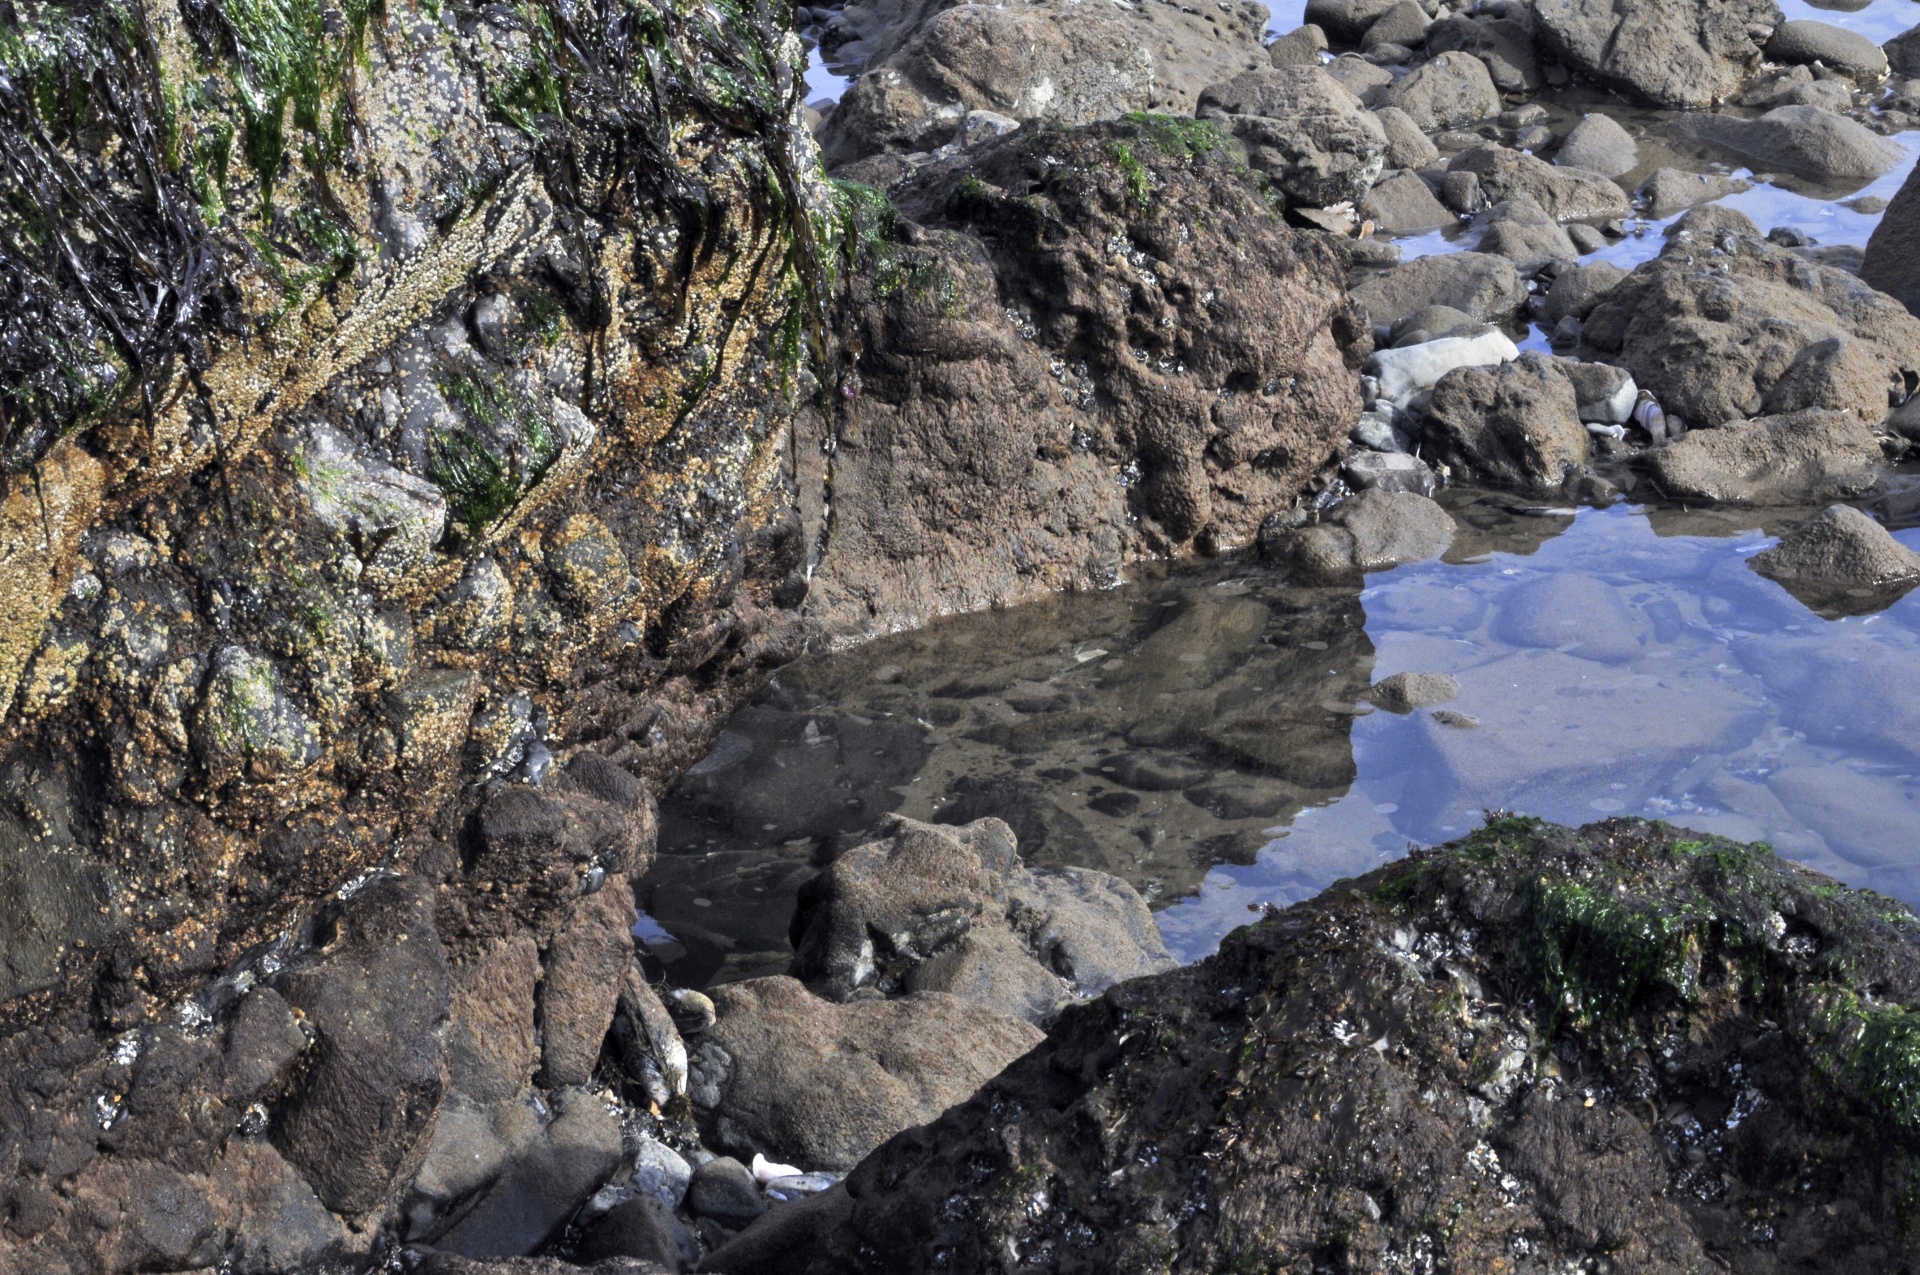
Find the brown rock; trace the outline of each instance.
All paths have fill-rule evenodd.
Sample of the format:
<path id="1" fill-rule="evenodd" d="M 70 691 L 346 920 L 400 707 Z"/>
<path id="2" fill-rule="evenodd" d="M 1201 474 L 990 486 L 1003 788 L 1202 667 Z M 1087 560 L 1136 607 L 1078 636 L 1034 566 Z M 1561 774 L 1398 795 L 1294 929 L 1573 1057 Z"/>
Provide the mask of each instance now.
<path id="1" fill-rule="evenodd" d="M 1815 409 L 1727 424 L 1715 429 L 1697 430 L 1653 456 L 1653 476 L 1663 491 L 1674 497 L 1757 504 L 1805 504 L 1859 492 L 1871 484 L 1884 457 L 1874 432 L 1850 413 Z"/>
<path id="2" fill-rule="evenodd" d="M 632 927 L 636 918 L 631 890 L 623 876 L 608 876 L 603 889 L 577 900 L 555 934 L 546 957 L 540 1000 L 543 1084 L 549 1088 L 584 1085 L 590 1078 L 611 1025 L 623 979 L 633 958 Z"/>
<path id="3" fill-rule="evenodd" d="M 1514 361 L 1489 368 L 1459 368 L 1444 375 L 1434 388 L 1423 439 L 1433 458 L 1452 466 L 1456 476 L 1493 486 L 1527 490 L 1558 489 L 1581 471 L 1588 457 L 1588 433 L 1579 418 L 1574 387 L 1549 357 L 1530 350 Z"/>

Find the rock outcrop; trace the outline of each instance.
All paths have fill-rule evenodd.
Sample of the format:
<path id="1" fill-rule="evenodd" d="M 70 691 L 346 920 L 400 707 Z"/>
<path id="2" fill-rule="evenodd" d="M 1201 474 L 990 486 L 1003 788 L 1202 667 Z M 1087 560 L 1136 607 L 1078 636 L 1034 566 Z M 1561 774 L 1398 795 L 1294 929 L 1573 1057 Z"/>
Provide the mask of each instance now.
<path id="1" fill-rule="evenodd" d="M 1532 7 L 1540 43 L 1569 69 L 1590 75 L 1650 105 L 1680 110 L 1710 107 L 1732 97 L 1760 62 L 1762 44 L 1783 17 L 1772 0 L 1539 0 Z"/>
<path id="2" fill-rule="evenodd" d="M 1122 987 L 1063 1016 L 1045 1041 L 966 1103 L 880 1147 L 839 1187 L 795 1211 L 769 1214 L 703 1268 L 728 1273 L 1014 1271 L 1041 1254 L 1060 1272 L 1314 1268 L 1562 1269 L 1591 1261 L 1655 1269 L 1895 1268 L 1913 1260 L 1913 1239 L 1897 1219 L 1902 1168 L 1920 1151 L 1920 1132 L 1905 1097 L 1912 1067 L 1908 1004 L 1920 996 L 1920 918 L 1884 897 L 1851 891 L 1754 847 L 1628 819 L 1572 830 L 1503 816 L 1470 838 L 1405 860 L 1232 934 L 1209 961 Z"/>

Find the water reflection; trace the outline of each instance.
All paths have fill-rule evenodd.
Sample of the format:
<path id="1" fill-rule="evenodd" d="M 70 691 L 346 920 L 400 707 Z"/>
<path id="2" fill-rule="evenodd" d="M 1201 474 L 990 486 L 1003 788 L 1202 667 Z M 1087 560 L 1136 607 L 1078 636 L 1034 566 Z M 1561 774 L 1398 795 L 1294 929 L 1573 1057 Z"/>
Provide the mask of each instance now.
<path id="1" fill-rule="evenodd" d="M 655 948 L 679 979 L 694 984 L 784 970 L 792 900 L 800 883 L 889 811 L 955 823 L 990 814 L 1009 820 L 1033 862 L 1095 866 L 1128 878 L 1155 902 L 1169 946 L 1184 959 L 1204 955 L 1255 906 L 1298 900 L 1416 845 L 1457 837 L 1497 807 L 1578 823 L 1606 814 L 1641 814 L 1775 846 L 1819 870 L 1920 902 L 1920 594 L 1870 614 L 1826 619 L 1747 563 L 1806 511 L 1542 508 L 1490 493 L 1447 492 L 1459 531 L 1445 559 L 1370 576 L 1364 591 L 1303 588 L 1245 562 L 1148 577 L 1117 591 L 956 619 L 788 668 L 664 804 L 660 860 L 641 888 Z M 1442 709 L 1395 715 L 1367 703 L 1369 684 L 1396 672 L 1451 673 L 1462 692 Z"/>

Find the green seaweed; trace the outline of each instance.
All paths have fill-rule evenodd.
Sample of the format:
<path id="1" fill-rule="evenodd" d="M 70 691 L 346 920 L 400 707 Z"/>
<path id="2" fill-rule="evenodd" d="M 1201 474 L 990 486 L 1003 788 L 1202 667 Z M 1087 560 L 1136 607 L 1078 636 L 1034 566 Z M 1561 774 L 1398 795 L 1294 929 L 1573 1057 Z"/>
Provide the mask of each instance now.
<path id="1" fill-rule="evenodd" d="M 1134 111 L 1120 117 L 1122 123 L 1132 126 L 1162 153 L 1175 158 L 1190 158 L 1214 153 L 1227 145 L 1228 137 L 1213 121 Z"/>
<path id="2" fill-rule="evenodd" d="M 1153 185 L 1153 174 L 1138 158 L 1129 144 L 1118 139 L 1107 143 L 1107 152 L 1116 162 L 1127 190 L 1129 200 L 1143 211 L 1151 205 Z"/>
<path id="3" fill-rule="evenodd" d="M 559 440 L 546 416 L 498 379 L 482 379 L 461 371 L 449 371 L 437 378 L 442 395 L 467 419 L 468 427 L 437 434 L 429 442 L 428 478 L 446 494 L 450 519 L 472 537 L 478 537 L 513 507 L 543 477 L 560 452 Z"/>

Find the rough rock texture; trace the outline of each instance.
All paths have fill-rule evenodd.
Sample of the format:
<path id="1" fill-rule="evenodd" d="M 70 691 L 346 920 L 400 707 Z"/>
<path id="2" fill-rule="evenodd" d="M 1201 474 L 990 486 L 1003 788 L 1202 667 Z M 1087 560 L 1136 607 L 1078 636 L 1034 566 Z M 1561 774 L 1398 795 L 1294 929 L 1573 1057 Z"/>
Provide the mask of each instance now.
<path id="1" fill-rule="evenodd" d="M 1712 430 L 1697 430 L 1653 456 L 1652 473 L 1661 490 L 1674 497 L 1762 504 L 1807 504 L 1865 490 L 1872 482 L 1884 456 L 1874 431 L 1850 413 L 1815 409 L 1727 424 Z"/>
<path id="2" fill-rule="evenodd" d="M 1527 8 L 1509 5 L 1503 18 L 1485 14 L 1477 16 L 1457 12 L 1435 23 L 1427 31 L 1427 49 L 1433 54 L 1457 50 L 1472 54 L 1484 63 L 1496 88 L 1504 93 L 1533 92 L 1544 83 L 1536 48 L 1535 25 Z"/>
<path id="3" fill-rule="evenodd" d="M 1555 157 L 1554 164 L 1587 170 L 1611 178 L 1629 172 L 1639 164 L 1638 147 L 1632 135 L 1608 115 L 1595 112 L 1585 116 L 1567 135 Z"/>
<path id="4" fill-rule="evenodd" d="M 1483 218 L 1486 227 L 1476 251 L 1502 256 L 1512 261 L 1520 274 L 1532 276 L 1554 261 L 1570 268 L 1580 254 L 1564 228 L 1532 198 L 1523 195 L 1499 202 Z"/>
<path id="5" fill-rule="evenodd" d="M 771 1214 L 705 1265 L 718 1273 L 1014 1271 L 1042 1252 L 1059 1272 L 1273 1270 L 1566 1270 L 1604 1261 L 1618 1270 L 1898 1269 L 1915 1261 L 1913 1237 L 1897 1220 L 1901 1175 L 1920 1150 L 1920 1128 L 1904 1098 L 1913 1068 L 1908 1004 L 1920 995 L 1920 920 L 1898 903 L 1849 890 L 1754 847 L 1626 819 L 1572 830 L 1502 817 L 1474 836 L 1383 869 L 1230 935 L 1217 956 L 1068 1012 L 1042 1045 L 941 1120 L 893 1139 L 805 1212 Z"/>
<path id="6" fill-rule="evenodd" d="M 1751 183 L 1743 179 L 1717 174 L 1694 173 L 1671 167 L 1662 167 L 1653 172 L 1642 185 L 1640 192 L 1648 202 L 1650 214 L 1656 217 L 1667 217 L 1690 207 L 1751 189 Z"/>
<path id="7" fill-rule="evenodd" d="M 1426 183 L 1413 172 L 1401 172 L 1373 187 L 1359 205 L 1360 216 L 1374 222 L 1378 230 L 1393 235 L 1413 234 L 1458 224 L 1458 217 L 1439 202 Z"/>
<path id="8" fill-rule="evenodd" d="M 1264 6 L 1243 0 L 1203 13 L 1160 0 L 1130 7 L 1080 5 L 1068 0 L 1026 0 L 1011 6 L 967 4 L 912 6 L 894 30 L 872 42 L 864 72 L 835 107 L 821 136 L 828 164 L 841 165 L 885 150 L 929 150 L 949 143 L 967 111 L 985 109 L 1015 118 L 1081 125 L 1141 110 L 1191 115 L 1201 89 L 1269 62 L 1259 39 L 1270 16 Z"/>
<path id="9" fill-rule="evenodd" d="M 1868 242 L 1860 277 L 1873 288 L 1898 300 L 1911 312 L 1920 315 L 1920 173 L 1908 177 L 1884 211 Z"/>
<path id="10" fill-rule="evenodd" d="M 710 1140 L 716 1146 L 816 1168 L 847 1169 L 896 1132 L 927 1121 L 966 1096 L 1043 1037 L 1030 1023 L 939 992 L 915 993 L 901 999 L 835 1003 L 821 999 L 791 978 L 769 977 L 724 985 L 713 992 L 719 1020 L 701 1037 L 693 1055 L 692 1099 Z"/>
<path id="11" fill-rule="evenodd" d="M 580 908 L 603 910 L 599 949 L 620 954 L 632 913 L 626 883 L 653 853 L 650 792 L 707 750 L 718 721 L 799 650 L 802 562 L 786 468 L 792 334 L 832 212 L 797 124 L 797 42 L 749 13 L 717 32 L 706 18 L 636 0 L 478 12 L 421 6 L 213 3 L 23 7 L 0 18 L 0 145 L 8 170 L 0 340 L 0 788 L 0 1269 L 62 1274 L 223 1268 L 251 1272 L 357 1268 L 399 1235 L 444 1117 L 534 1102 L 536 1022 L 557 1075 L 584 1080 L 600 1058 L 606 997 L 580 993 L 581 947 L 563 934 Z"/>
<path id="12" fill-rule="evenodd" d="M 1533 7 L 1540 43 L 1570 69 L 1589 74 L 1652 105 L 1675 109 L 1701 109 L 1730 98 L 1760 62 L 1760 42 L 1783 17 L 1774 0 L 1539 0 Z"/>
<path id="13" fill-rule="evenodd" d="M 1778 581 L 1816 610 L 1830 608 L 1851 612 L 1880 609 L 1920 584 L 1920 555 L 1899 542 L 1874 518 L 1848 505 L 1833 505 L 1789 530 L 1777 545 L 1747 560 L 1752 569 Z"/>
<path id="14" fill-rule="evenodd" d="M 1558 221 L 1621 216 L 1630 209 L 1625 192 L 1608 177 L 1578 169 L 1553 165 L 1513 148 L 1485 144 L 1465 151 L 1449 162 L 1449 173 L 1473 173 L 1485 198 L 1495 203 L 1527 196 Z"/>
<path id="15" fill-rule="evenodd" d="M 1391 327 L 1427 307 L 1439 305 L 1458 310 L 1481 322 L 1505 319 L 1519 309 L 1526 299 L 1526 289 L 1512 262 L 1497 256 L 1466 251 L 1420 257 L 1362 281 L 1353 288 L 1353 298 L 1373 323 Z"/>
<path id="16" fill-rule="evenodd" d="M 1889 58 L 1872 39 L 1829 23 L 1809 20 L 1791 20 L 1778 25 L 1765 43 L 1764 52 L 1770 61 L 1791 64 L 1819 63 L 1830 69 L 1843 72 L 1863 83 L 1876 83 L 1887 75 Z"/>
<path id="17" fill-rule="evenodd" d="M 1654 392 L 1667 412 L 1704 425 L 1818 407 L 1853 411 L 1861 420 L 1877 422 L 1888 412 L 1891 391 L 1903 391 L 1910 371 L 1920 365 L 1920 323 L 1894 300 L 1838 269 L 1816 265 L 1784 248 L 1751 236 L 1729 233 L 1675 237 L 1652 262 L 1641 265 L 1594 308 L 1585 323 L 1582 347 L 1594 357 L 1629 368 L 1639 385 Z"/>
<path id="18" fill-rule="evenodd" d="M 1551 357 L 1529 350 L 1514 360 L 1491 367 L 1460 368 L 1441 378 L 1434 388 L 1422 439 L 1429 456 L 1452 467 L 1457 476 L 1488 485 L 1525 490 L 1558 489 L 1578 474 L 1588 458 L 1588 434 L 1579 417 L 1574 387 Z"/>
<path id="19" fill-rule="evenodd" d="M 1501 108 L 1500 96 L 1485 65 L 1471 54 L 1455 51 L 1443 52 L 1385 88 L 1372 104 L 1403 110 L 1423 131 L 1432 132 L 1468 125 L 1498 113 Z"/>
<path id="20" fill-rule="evenodd" d="M 791 972 L 825 997 L 844 1001 L 864 992 L 943 991 L 1044 1026 L 1067 1000 L 1095 995 L 1116 982 L 1164 970 L 1173 964 L 1143 899 L 1120 879 L 1089 869 L 1033 870 L 1022 865 L 1012 829 L 995 817 L 952 829 L 895 818 L 883 830 L 885 838 L 847 851 L 802 890 L 791 928 L 796 955 Z"/>
<path id="21" fill-rule="evenodd" d="M 1383 128 L 1359 100 L 1318 67 L 1266 67 L 1247 72 L 1202 91 L 1195 113 L 1214 120 L 1246 145 L 1248 165 L 1267 176 L 1292 204 L 1322 207 L 1363 198 L 1383 170 L 1387 140 Z"/>
<path id="22" fill-rule="evenodd" d="M 1364 491 L 1338 506 L 1324 523 L 1295 530 L 1262 545 L 1263 551 L 1281 561 L 1310 583 L 1332 583 L 1356 578 L 1362 574 L 1438 557 L 1450 546 L 1454 533 L 1453 519 L 1437 503 L 1421 494 L 1374 489 Z"/>
<path id="23" fill-rule="evenodd" d="M 1249 544 L 1262 517 L 1292 501 L 1306 477 L 1331 456 L 1359 409 L 1354 371 L 1371 344 L 1343 291 L 1343 271 L 1331 253 L 1283 226 L 1251 185 L 1236 143 L 1211 124 L 1152 119 L 1067 132 L 1025 131 L 968 156 L 964 168 L 931 172 L 895 192 L 905 221 L 873 249 L 884 262 L 855 286 L 831 393 L 846 405 L 843 429 L 804 413 L 800 421 L 801 497 L 810 538 L 831 533 L 806 606 L 830 641 L 901 629 L 947 611 L 976 609 L 1065 587 L 1102 587 L 1129 558 L 1201 544 Z"/>

